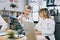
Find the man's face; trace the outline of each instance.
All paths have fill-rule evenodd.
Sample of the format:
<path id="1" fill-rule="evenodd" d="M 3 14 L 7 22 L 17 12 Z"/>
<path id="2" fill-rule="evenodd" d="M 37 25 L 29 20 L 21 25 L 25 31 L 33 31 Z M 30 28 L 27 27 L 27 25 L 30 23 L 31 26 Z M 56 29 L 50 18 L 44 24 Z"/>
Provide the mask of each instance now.
<path id="1" fill-rule="evenodd" d="M 29 9 L 25 9 L 24 13 L 27 15 L 29 15 L 31 10 Z"/>

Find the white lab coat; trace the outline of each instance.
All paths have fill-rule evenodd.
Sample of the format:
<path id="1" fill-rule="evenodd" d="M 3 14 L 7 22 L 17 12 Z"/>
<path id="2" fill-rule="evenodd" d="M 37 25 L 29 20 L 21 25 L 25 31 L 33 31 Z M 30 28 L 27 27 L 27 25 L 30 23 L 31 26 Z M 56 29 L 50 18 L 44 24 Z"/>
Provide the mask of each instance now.
<path id="1" fill-rule="evenodd" d="M 7 29 L 8 27 L 7 23 L 5 22 L 1 15 L 0 16 L 0 25 L 2 25 L 2 28 L 0 30 L 3 31 Z"/>
<path id="2" fill-rule="evenodd" d="M 43 36 L 47 36 L 51 39 L 49 40 L 55 40 L 54 32 L 55 30 L 55 21 L 52 19 L 46 19 L 44 20 L 40 18 L 40 21 L 39 22 L 35 27 L 36 30 L 41 31 Z"/>
<path id="3" fill-rule="evenodd" d="M 24 17 L 24 13 L 22 16 L 21 14 L 18 18 L 19 23 L 22 24 L 23 27 L 23 25 L 19 19 L 22 19 L 23 22 L 33 22 L 33 19 L 29 14 L 28 18 Z"/>

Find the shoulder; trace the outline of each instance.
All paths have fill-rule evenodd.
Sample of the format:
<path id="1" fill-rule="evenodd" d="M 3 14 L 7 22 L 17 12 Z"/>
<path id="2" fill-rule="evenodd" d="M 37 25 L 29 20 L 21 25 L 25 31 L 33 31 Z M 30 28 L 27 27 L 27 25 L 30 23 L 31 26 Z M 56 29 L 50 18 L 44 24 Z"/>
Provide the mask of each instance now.
<path id="1" fill-rule="evenodd" d="M 55 25 L 55 21 L 54 20 L 50 18 L 51 19 L 46 19 L 47 23 L 54 23 Z"/>

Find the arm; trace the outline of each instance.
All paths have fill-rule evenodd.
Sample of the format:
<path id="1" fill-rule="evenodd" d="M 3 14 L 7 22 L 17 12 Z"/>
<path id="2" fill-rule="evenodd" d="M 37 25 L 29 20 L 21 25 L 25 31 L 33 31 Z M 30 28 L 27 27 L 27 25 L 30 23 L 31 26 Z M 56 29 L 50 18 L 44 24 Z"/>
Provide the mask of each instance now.
<path id="1" fill-rule="evenodd" d="M 2 17 L 0 15 L 0 23 L 2 26 L 1 31 L 3 31 L 7 29 L 8 29 L 8 25 Z"/>
<path id="2" fill-rule="evenodd" d="M 38 23 L 35 27 L 34 26 L 35 30 L 36 35 L 42 35 L 41 31 L 38 31 L 40 25 L 39 24 L 41 23 Z"/>
<path id="3" fill-rule="evenodd" d="M 8 29 L 8 25 L 5 21 L 4 23 L 3 21 L 1 31 L 4 31 Z"/>
<path id="4" fill-rule="evenodd" d="M 22 16 L 21 14 L 18 18 L 19 23 L 22 23 L 23 19 L 22 21 Z"/>
<path id="5" fill-rule="evenodd" d="M 36 24 L 35 28 L 34 26 L 35 30 L 37 30 L 38 32 L 39 22 L 38 24 Z"/>
<path id="6" fill-rule="evenodd" d="M 47 28 L 43 30 L 41 30 L 42 34 L 49 34 L 47 35 L 51 34 L 54 34 L 55 28 L 55 22 L 53 21 L 49 21 L 47 24 Z"/>

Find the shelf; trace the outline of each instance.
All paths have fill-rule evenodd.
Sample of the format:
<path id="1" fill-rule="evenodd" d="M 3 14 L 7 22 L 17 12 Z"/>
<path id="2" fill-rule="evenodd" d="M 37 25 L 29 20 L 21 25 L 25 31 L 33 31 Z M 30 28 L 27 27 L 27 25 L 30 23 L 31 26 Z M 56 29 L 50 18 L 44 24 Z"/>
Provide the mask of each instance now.
<path id="1" fill-rule="evenodd" d="M 47 5 L 47 7 L 54 7 L 58 5 L 56 5 Z"/>

